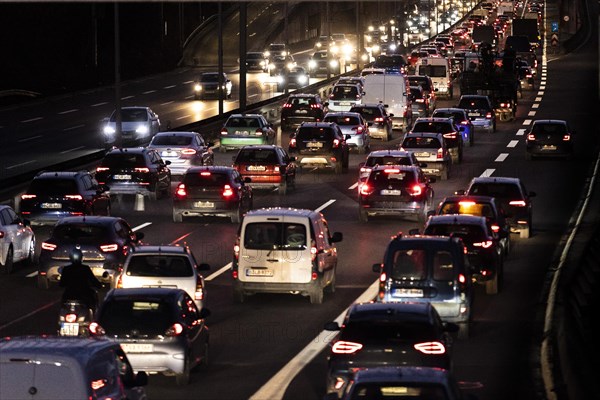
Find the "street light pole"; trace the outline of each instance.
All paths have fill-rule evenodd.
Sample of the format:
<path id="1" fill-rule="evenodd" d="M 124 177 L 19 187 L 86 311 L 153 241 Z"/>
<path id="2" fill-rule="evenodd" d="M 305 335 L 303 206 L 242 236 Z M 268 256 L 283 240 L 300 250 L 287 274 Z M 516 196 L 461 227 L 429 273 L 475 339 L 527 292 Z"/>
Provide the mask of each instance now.
<path id="1" fill-rule="evenodd" d="M 122 127 L 121 104 L 121 97 L 120 58 L 120 32 L 119 3 L 115 1 L 114 6 L 114 55 L 115 59 L 114 63 L 115 71 L 115 108 L 116 106 L 115 115 L 115 145 L 120 148 L 123 144 L 122 137 Z"/>

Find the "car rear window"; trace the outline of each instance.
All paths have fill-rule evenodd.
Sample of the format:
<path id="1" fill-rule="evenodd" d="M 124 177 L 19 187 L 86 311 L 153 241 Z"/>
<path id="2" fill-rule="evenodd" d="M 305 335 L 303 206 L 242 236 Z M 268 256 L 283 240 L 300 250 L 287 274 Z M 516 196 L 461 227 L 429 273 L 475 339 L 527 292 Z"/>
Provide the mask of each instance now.
<path id="1" fill-rule="evenodd" d="M 355 116 L 330 116 L 332 115 L 324 117 L 324 122 L 334 122 L 341 126 L 353 126 L 360 125 L 360 122 L 361 123 L 359 118 Z"/>
<path id="2" fill-rule="evenodd" d="M 194 275 L 192 266 L 187 257 L 183 256 L 166 255 L 134 255 L 129 261 L 126 272 L 126 276 L 135 276 L 142 277 L 146 276 L 161 277 L 190 277 Z"/>
<path id="3" fill-rule="evenodd" d="M 228 176 L 226 173 L 207 171 L 195 172 L 190 172 L 186 173 L 183 179 L 183 183 L 188 186 L 221 187 L 229 182 Z"/>
<path id="4" fill-rule="evenodd" d="M 256 223 L 250 223 L 246 225 L 244 235 L 244 248 L 254 250 L 265 250 L 284 249 L 288 250 L 299 249 L 305 249 L 307 245 L 307 234 L 305 225 L 296 223 L 266 222 L 260 222 Z"/>
<path id="5" fill-rule="evenodd" d="M 327 127 L 300 127 L 296 136 L 296 140 L 308 140 L 329 141 L 333 140 L 334 135 L 332 129 Z"/>
<path id="6" fill-rule="evenodd" d="M 147 121 L 147 111 L 144 109 L 121 109 L 121 118 L 123 122 L 142 122 Z M 116 112 L 112 114 L 110 121 L 115 123 L 116 119 Z"/>
<path id="7" fill-rule="evenodd" d="M 101 225 L 97 225 L 86 223 L 82 223 L 78 224 L 60 224 L 55 227 L 51 236 L 59 241 L 72 242 L 76 242 L 82 244 L 93 244 L 101 240 L 108 238 L 109 234 L 107 227 Z"/>
<path id="8" fill-rule="evenodd" d="M 287 102 L 287 104 L 289 104 L 293 107 L 300 107 L 304 106 L 306 107 L 310 107 L 310 105 L 316 104 L 316 102 L 314 98 L 304 97 L 295 97 L 293 98 L 289 98 Z"/>
<path id="9" fill-rule="evenodd" d="M 341 340 L 359 343 L 366 345 L 395 344 L 406 342 L 424 341 L 435 337 L 434 330 L 432 326 L 428 324 L 411 321 L 397 321 L 386 319 L 381 319 L 374 318 L 364 321 L 351 321 L 347 322 L 340 336 Z"/>
<path id="10" fill-rule="evenodd" d="M 271 149 L 253 149 L 247 148 L 239 151 L 239 152 L 236 158 L 236 163 L 266 163 L 270 164 L 277 163 L 278 159 L 275 150 Z"/>
<path id="11" fill-rule="evenodd" d="M 440 142 L 438 138 L 430 137 L 406 137 L 401 147 L 410 148 L 426 148 L 437 149 L 442 147 Z"/>
<path id="12" fill-rule="evenodd" d="M 428 235 L 451 236 L 458 236 L 466 243 L 473 243 L 485 241 L 487 240 L 487 236 L 484 230 L 480 225 L 462 224 L 443 224 L 433 223 L 426 227 L 424 234 Z"/>
<path id="13" fill-rule="evenodd" d="M 112 168 L 128 168 L 145 167 L 146 163 L 143 154 L 135 154 L 124 152 L 121 153 L 114 153 L 106 155 L 102 162 L 102 166 Z"/>
<path id="14" fill-rule="evenodd" d="M 412 132 L 423 132 L 444 133 L 448 133 L 454 131 L 454 128 L 451 123 L 445 122 L 437 122 L 431 121 L 429 122 L 425 121 L 421 121 L 415 123 L 414 127 L 412 128 Z"/>
<path id="15" fill-rule="evenodd" d="M 433 258 L 433 279 L 441 281 L 450 281 L 454 280 L 455 274 L 454 267 L 453 258 L 451 253 L 447 251 L 435 251 Z"/>
<path id="16" fill-rule="evenodd" d="M 426 250 L 422 249 L 407 249 L 409 250 L 402 249 L 394 252 L 392 260 L 393 261 L 392 268 L 391 278 L 397 280 L 402 280 L 413 281 L 422 280 L 427 277 Z"/>
<path id="17" fill-rule="evenodd" d="M 384 188 L 395 189 L 405 188 L 416 183 L 416 178 L 413 171 L 407 171 L 391 168 L 387 168 L 383 170 L 378 169 L 374 171 L 369 175 L 368 182 L 378 189 Z"/>
<path id="18" fill-rule="evenodd" d="M 355 107 L 357 108 L 352 108 L 351 107 L 350 112 L 357 112 L 361 114 L 365 119 L 369 120 L 369 121 L 382 116 L 382 111 L 377 107 Z"/>
<path id="19" fill-rule="evenodd" d="M 535 124 L 532 129 L 532 134 L 553 135 L 558 135 L 562 136 L 568 133 L 565 125 L 561 124 Z"/>
<path id="20" fill-rule="evenodd" d="M 377 165 L 412 165 L 410 158 L 402 156 L 403 157 L 385 156 L 380 157 L 378 156 L 372 156 L 367 159 L 364 166 L 371 167 Z"/>
<path id="21" fill-rule="evenodd" d="M 73 179 L 45 179 L 42 178 L 38 179 L 34 179 L 31 183 L 27 193 L 39 195 L 60 196 L 68 194 L 75 194 L 79 193 L 76 181 Z"/>
<path id="22" fill-rule="evenodd" d="M 192 136 L 174 135 L 157 135 L 152 139 L 151 145 L 160 146 L 189 146 L 192 142 Z"/>
<path id="23" fill-rule="evenodd" d="M 495 197 L 501 199 L 521 199 L 522 197 L 520 190 L 516 184 L 504 183 L 474 183 L 470 188 L 468 194 L 471 195 L 477 195 Z"/>
<path id="24" fill-rule="evenodd" d="M 419 68 L 419 74 L 421 75 L 425 75 L 433 78 L 442 77 L 446 77 L 446 66 L 442 65 L 441 66 L 435 65 L 420 65 Z"/>
<path id="25" fill-rule="evenodd" d="M 432 117 L 441 118 L 452 118 L 456 121 L 462 121 L 467 119 L 464 114 L 463 112 L 440 111 L 436 110 L 435 110 L 432 116 Z"/>
<path id="26" fill-rule="evenodd" d="M 409 84 L 412 86 L 416 86 L 416 85 L 420 86 L 425 90 L 431 91 L 432 90 L 431 86 L 428 81 L 424 76 L 421 80 L 421 78 L 415 78 L 411 77 L 410 79 L 409 77 Z"/>
<path id="27" fill-rule="evenodd" d="M 489 109 L 489 104 L 486 98 L 461 98 L 458 106 L 459 108 L 468 109 Z"/>
<path id="28" fill-rule="evenodd" d="M 230 118 L 226 121 L 225 126 L 226 127 L 258 127 L 260 126 L 259 122 L 257 118 L 243 118 L 233 117 L 235 118 Z"/>
<path id="29" fill-rule="evenodd" d="M 349 99 L 356 100 L 359 94 L 357 86 L 334 86 L 331 96 L 332 99 Z"/>
<path id="30" fill-rule="evenodd" d="M 139 335 L 156 335 L 163 334 L 173 322 L 174 318 L 171 311 L 171 307 L 166 301 L 143 299 L 108 299 L 103 306 L 99 319 L 99 323 L 105 330 L 108 335 L 128 334 L 135 330 Z"/>
<path id="31" fill-rule="evenodd" d="M 202 82 L 218 82 L 218 79 L 219 75 L 217 74 L 203 74 L 202 76 L 201 74 L 199 81 Z"/>
<path id="32" fill-rule="evenodd" d="M 360 383 L 356 384 L 353 390 L 351 400 L 386 399 L 394 400 L 399 399 L 419 399 L 444 400 L 448 399 L 445 389 L 442 385 L 433 383 L 378 383 Z"/>

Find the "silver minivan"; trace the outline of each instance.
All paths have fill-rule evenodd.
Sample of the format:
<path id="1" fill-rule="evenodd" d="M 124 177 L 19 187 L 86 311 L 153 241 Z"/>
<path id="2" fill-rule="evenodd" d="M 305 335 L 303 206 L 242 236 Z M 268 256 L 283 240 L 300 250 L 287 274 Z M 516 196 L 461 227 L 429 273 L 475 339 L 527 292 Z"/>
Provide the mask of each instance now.
<path id="1" fill-rule="evenodd" d="M 280 208 L 267 208 L 247 212 L 240 226 L 237 241 L 234 248 L 234 259 L 232 265 L 232 274 L 234 281 L 234 302 L 243 302 L 246 296 L 258 293 L 291 293 L 310 297 L 311 304 L 322 304 L 325 287 L 331 292 L 335 291 L 337 260 L 337 250 L 334 243 L 342 241 L 343 235 L 338 232 L 330 234 L 327 222 L 321 213 L 304 209 Z"/>

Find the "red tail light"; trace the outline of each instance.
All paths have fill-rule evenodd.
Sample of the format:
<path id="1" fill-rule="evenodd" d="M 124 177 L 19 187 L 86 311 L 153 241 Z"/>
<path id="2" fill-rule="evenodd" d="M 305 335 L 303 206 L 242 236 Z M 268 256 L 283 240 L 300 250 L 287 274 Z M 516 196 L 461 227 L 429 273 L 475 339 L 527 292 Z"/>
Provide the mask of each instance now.
<path id="1" fill-rule="evenodd" d="M 178 186 L 175 193 L 177 197 L 182 198 L 187 196 L 187 192 L 186 189 L 185 184 L 182 183 L 178 185 Z"/>
<path id="2" fill-rule="evenodd" d="M 385 170 L 384 168 L 384 173 L 391 174 L 397 174 L 401 172 L 399 171 L 401 170 L 397 169 L 386 168 Z"/>
<path id="3" fill-rule="evenodd" d="M 353 127 L 352 129 L 353 131 L 357 131 L 357 133 L 362 133 L 364 129 L 363 128 L 362 126 L 356 126 L 358 127 Z"/>
<path id="4" fill-rule="evenodd" d="M 521 207 L 525 207 L 526 205 L 525 201 L 521 200 L 514 200 L 516 201 L 511 201 L 510 200 L 509 205 L 514 206 Z"/>
<path id="5" fill-rule="evenodd" d="M 359 191 L 361 195 L 367 196 L 371 194 L 373 192 L 373 188 L 368 184 L 367 183 L 363 183 L 360 187 Z"/>
<path id="6" fill-rule="evenodd" d="M 220 132 L 221 135 L 227 135 L 228 133 L 227 129 L 226 128 L 222 128 Z"/>
<path id="7" fill-rule="evenodd" d="M 333 142 L 333 148 L 338 148 L 340 144 L 340 140 L 338 139 L 334 139 Z"/>
<path id="8" fill-rule="evenodd" d="M 344 341 L 337 341 L 332 347 L 332 352 L 336 354 L 352 354 L 362 349 L 363 345 L 359 343 Z"/>
<path id="9" fill-rule="evenodd" d="M 421 98 L 414 100 L 418 103 L 424 103 L 425 101 L 424 99 Z"/>
<path id="10" fill-rule="evenodd" d="M 371 168 L 367 167 L 361 167 L 360 170 L 361 173 L 367 173 L 371 171 Z"/>
<path id="11" fill-rule="evenodd" d="M 240 247 L 240 238 L 238 237 L 235 242 L 233 250 L 234 252 L 234 257 L 237 261 L 239 259 Z"/>
<path id="12" fill-rule="evenodd" d="M 182 325 L 178 323 L 174 323 L 173 325 L 168 328 L 165 332 L 165 336 L 171 336 L 169 337 L 179 336 L 183 331 L 183 327 Z"/>
<path id="13" fill-rule="evenodd" d="M 490 119 L 492 118 L 492 114 L 493 113 L 489 112 L 487 113 L 486 114 L 486 119 Z"/>
<path id="14" fill-rule="evenodd" d="M 473 246 L 478 247 L 486 248 L 486 249 L 491 247 L 493 245 L 493 241 L 489 240 L 482 242 L 475 242 L 474 241 Z"/>
<path id="15" fill-rule="evenodd" d="M 195 155 L 197 153 L 195 149 L 189 149 L 185 148 L 187 149 L 182 149 L 181 152 L 182 155 Z"/>
<path id="16" fill-rule="evenodd" d="M 527 74 L 526 77 L 528 78 L 532 78 L 532 74 Z"/>
<path id="17" fill-rule="evenodd" d="M 422 194 L 422 188 L 420 185 L 416 184 L 417 185 L 413 185 L 410 189 L 410 195 L 413 196 L 418 196 Z"/>
<path id="18" fill-rule="evenodd" d="M 256 136 L 260 136 L 263 135 L 263 132 L 261 128 L 257 128 L 259 129 L 256 129 L 255 134 Z"/>
<path id="19" fill-rule="evenodd" d="M 105 334 L 105 330 L 96 322 L 91 322 L 88 328 L 91 334 L 95 336 L 103 335 Z"/>
<path id="20" fill-rule="evenodd" d="M 107 167 L 97 167 L 96 170 L 96 172 L 102 172 L 107 171 L 111 168 Z"/>
<path id="21" fill-rule="evenodd" d="M 385 272 L 382 272 L 380 275 L 380 279 L 379 277 L 380 282 L 386 282 L 387 280 L 387 276 Z"/>
<path id="22" fill-rule="evenodd" d="M 36 195 L 34 194 L 23 194 L 21 197 L 22 200 L 24 200 L 36 198 Z"/>
<path id="23" fill-rule="evenodd" d="M 290 139 L 289 146 L 291 148 L 295 148 L 296 146 L 296 140 L 297 139 L 294 138 Z"/>
<path id="24" fill-rule="evenodd" d="M 44 250 L 50 251 L 54 251 L 57 247 L 57 245 L 50 243 L 46 242 L 42 242 L 41 248 Z"/>
<path id="25" fill-rule="evenodd" d="M 292 108 L 292 104 L 290 103 L 285 103 L 283 106 L 283 108 Z"/>
<path id="26" fill-rule="evenodd" d="M 103 252 L 113 252 L 118 250 L 118 244 L 109 244 L 105 245 L 101 245 L 99 249 Z"/>
<path id="27" fill-rule="evenodd" d="M 311 246 L 310 250 L 311 254 L 311 261 L 313 261 L 315 260 L 317 256 L 318 250 L 316 246 L 316 243 L 313 239 L 311 242 Z"/>
<path id="28" fill-rule="evenodd" d="M 119 288 L 123 288 L 123 282 L 122 275 L 119 275 L 117 279 L 116 286 L 114 287 Z"/>
<path id="29" fill-rule="evenodd" d="M 437 150 L 437 154 L 436 158 L 439 159 L 443 159 L 443 150 L 444 149 L 440 148 Z"/>
<path id="30" fill-rule="evenodd" d="M 194 295 L 194 300 L 203 300 L 204 296 L 202 281 L 199 275 L 198 275 L 196 279 L 196 287 Z"/>
<path id="31" fill-rule="evenodd" d="M 566 134 L 564 135 L 562 140 L 565 141 L 570 141 L 571 137 L 570 134 Z"/>
<path id="32" fill-rule="evenodd" d="M 464 284 L 466 283 L 466 278 L 464 274 L 459 274 L 458 279 L 459 283 Z"/>
<path id="33" fill-rule="evenodd" d="M 452 133 L 447 133 L 443 135 L 445 137 L 443 138 L 450 139 L 456 139 L 456 132 L 450 132 Z"/>
<path id="34" fill-rule="evenodd" d="M 438 342 L 426 342 L 422 343 L 414 344 L 414 348 L 419 351 L 425 354 L 444 354 L 446 350 L 445 351 L 445 347 L 442 343 Z"/>
<path id="35" fill-rule="evenodd" d="M 459 201 L 459 205 L 460 207 L 464 207 L 466 208 L 474 206 L 476 203 L 473 201 Z"/>
<path id="36" fill-rule="evenodd" d="M 495 233 L 499 232 L 500 231 L 500 227 L 498 225 L 494 224 L 492 225 L 491 226 L 491 230 Z"/>
<path id="37" fill-rule="evenodd" d="M 79 201 L 83 200 L 83 197 L 80 195 L 65 195 L 65 198 L 71 200 L 79 200 Z"/>
<path id="38" fill-rule="evenodd" d="M 77 315 L 72 313 L 70 313 L 65 315 L 65 321 L 69 323 L 73 323 L 76 322 L 77 318 Z"/>
<path id="39" fill-rule="evenodd" d="M 234 194 L 234 192 L 230 185 L 226 184 L 223 189 L 222 196 L 226 198 L 232 197 Z"/>
<path id="40" fill-rule="evenodd" d="M 377 117 L 373 120 L 376 122 L 384 122 L 384 118 L 382 117 Z"/>
<path id="41" fill-rule="evenodd" d="M 134 171 L 140 173 L 148 173 L 150 172 L 149 168 L 145 167 L 137 167 L 139 168 L 134 168 Z"/>
<path id="42" fill-rule="evenodd" d="M 319 104 L 311 104 L 310 107 L 312 109 L 320 109 L 321 107 L 321 105 Z"/>
<path id="43" fill-rule="evenodd" d="M 530 134 L 527 135 L 527 140 L 533 141 L 537 139 L 536 138 L 535 135 L 530 133 Z"/>
<path id="44" fill-rule="evenodd" d="M 5 234 L 4 231 L 0 231 L 0 239 L 4 238 Z"/>

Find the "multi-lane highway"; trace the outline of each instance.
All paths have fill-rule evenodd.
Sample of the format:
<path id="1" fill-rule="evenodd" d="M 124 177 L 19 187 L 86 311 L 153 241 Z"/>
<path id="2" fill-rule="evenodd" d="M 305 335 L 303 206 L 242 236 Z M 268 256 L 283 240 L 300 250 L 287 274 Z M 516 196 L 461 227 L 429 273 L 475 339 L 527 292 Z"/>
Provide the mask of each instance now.
<path id="1" fill-rule="evenodd" d="M 475 146 L 465 148 L 464 162 L 455 168 L 451 180 L 434 183 L 436 201 L 466 186 L 471 178 L 482 175 L 520 177 L 530 191 L 535 191 L 532 239 L 521 239 L 513 235 L 513 247 L 505 265 L 505 281 L 498 296 L 485 295 L 481 287 L 477 287 L 470 339 L 456 340 L 453 352 L 455 374 L 463 387 L 481 399 L 533 399 L 541 397 L 542 388 L 539 370 L 545 287 L 550 266 L 562 246 L 562 238 L 579 198 L 597 144 L 596 91 L 581 88 L 597 88 L 597 42 L 592 42 L 573 53 L 559 58 L 548 57 L 541 67 L 535 91 L 527 92 L 520 101 L 516 121 L 498 124 L 498 131 L 493 134 L 478 132 Z M 335 319 L 376 280 L 370 265 L 380 261 L 390 236 L 419 226 L 416 221 L 391 218 L 374 218 L 364 225 L 358 221 L 355 183 L 358 163 L 365 157 L 352 154 L 349 173 L 341 176 L 305 170 L 299 178 L 296 190 L 283 197 L 273 192 L 255 192 L 254 207 L 285 206 L 323 210 L 332 230 L 344 232 L 344 241 L 338 245 L 339 260 L 336 293 L 326 295 L 323 305 L 311 305 L 306 297 L 280 295 L 255 295 L 243 304 L 233 304 L 229 268 L 237 227 L 225 219 L 200 219 L 174 224 L 171 218 L 171 200 L 146 201 L 144 212 L 134 211 L 133 199 L 112 206 L 113 214 L 122 216 L 145 233 L 146 243 L 177 243 L 189 245 L 198 259 L 213 267 L 207 275 L 207 306 L 213 311 L 208 321 L 211 331 L 210 365 L 195 370 L 189 387 L 176 387 L 173 378 L 152 375 L 147 391 L 151 399 L 277 399 L 317 399 L 324 395 L 327 342 L 321 334 L 325 322 Z M 2 121 L 19 121 L 12 126 L 3 122 L 2 133 L 12 132 L 2 150 L 3 168 L 17 164 L 16 148 L 26 148 L 32 162 L 48 156 L 50 145 L 56 146 L 56 153 L 85 151 L 97 139 L 99 119 L 111 111 L 109 90 L 90 93 L 90 100 L 64 98 L 60 104 L 2 110 Z M 60 291 L 56 288 L 46 291 L 36 288 L 35 267 L 20 266 L 12 275 L 0 278 L 0 336 L 55 333 Z M 215 102 L 195 102 L 188 99 L 192 71 L 129 84 L 123 93 L 126 104 L 154 104 L 163 120 L 182 117 L 178 125 L 197 119 L 193 106 L 215 107 Z M 525 160 L 524 132 L 533 119 L 567 119 L 574 130 L 575 156 L 572 160 Z M 396 132 L 394 141 L 386 143 L 375 142 L 374 149 L 396 147 L 401 137 Z M 231 154 L 216 154 L 215 163 L 231 164 Z M 49 228 L 35 228 L 38 243 L 48 237 Z M 438 106 L 455 105 L 456 100 L 442 100 Z M 277 142 L 287 146 L 287 137 L 279 134 Z M 94 110 L 92 118 L 83 114 L 83 110 Z"/>

